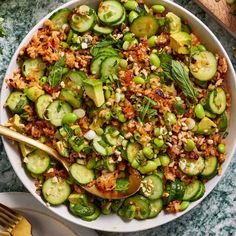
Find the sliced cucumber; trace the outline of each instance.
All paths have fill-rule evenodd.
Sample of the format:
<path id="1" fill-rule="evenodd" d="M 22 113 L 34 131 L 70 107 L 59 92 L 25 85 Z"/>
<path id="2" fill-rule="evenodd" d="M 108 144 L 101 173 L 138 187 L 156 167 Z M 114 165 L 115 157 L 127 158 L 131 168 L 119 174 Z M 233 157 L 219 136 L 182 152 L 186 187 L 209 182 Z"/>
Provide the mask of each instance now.
<path id="1" fill-rule="evenodd" d="M 185 192 L 183 198 L 184 201 L 190 201 L 200 192 L 202 183 L 198 180 L 194 180 L 194 181 L 186 186 Z"/>
<path id="2" fill-rule="evenodd" d="M 110 77 L 111 76 L 115 76 L 117 75 L 120 61 L 120 58 L 115 56 L 113 57 L 109 57 L 104 60 L 101 65 L 101 74 L 102 78 L 106 79 Z"/>
<path id="3" fill-rule="evenodd" d="M 108 57 L 108 56 L 112 57 L 113 56 L 118 56 L 118 53 L 114 48 L 110 47 L 103 47 L 105 48 L 100 48 L 97 55 L 98 57 L 100 56 L 104 56 L 104 55 Z"/>
<path id="4" fill-rule="evenodd" d="M 201 176 L 205 178 L 210 178 L 216 175 L 217 172 L 218 162 L 217 158 L 215 156 L 211 156 L 206 159 L 205 160 L 205 166 L 202 172 L 201 171 Z"/>
<path id="5" fill-rule="evenodd" d="M 113 136 L 109 133 L 108 133 L 104 135 L 104 138 L 107 143 L 112 146 L 116 146 L 118 143 L 118 137 L 111 137 Z"/>
<path id="6" fill-rule="evenodd" d="M 93 28 L 94 32 L 96 32 L 96 33 L 104 35 L 105 33 L 105 35 L 108 34 L 112 33 L 114 29 L 110 27 L 106 26 L 99 26 L 97 23 Z"/>
<path id="7" fill-rule="evenodd" d="M 183 196 L 184 196 L 185 188 L 186 188 L 185 183 L 182 182 L 178 179 L 176 179 L 174 183 L 176 185 L 175 188 L 175 198 L 173 199 L 182 200 Z"/>
<path id="8" fill-rule="evenodd" d="M 50 158 L 47 153 L 44 152 L 38 149 L 27 155 L 27 157 L 26 166 L 29 171 L 34 174 L 41 174 L 45 172 L 49 167 L 50 163 Z"/>
<path id="9" fill-rule="evenodd" d="M 14 113 L 19 114 L 24 112 L 24 109 L 28 104 L 29 103 L 27 98 L 25 94 L 19 91 L 14 91 L 12 92 L 11 92 L 7 99 L 5 106 L 9 108 L 12 113 Z"/>
<path id="10" fill-rule="evenodd" d="M 47 202 L 53 205 L 59 205 L 63 203 L 67 200 L 69 196 L 71 191 L 70 186 L 67 182 L 59 177 L 54 177 L 46 180 L 43 184 L 42 188 L 42 192 L 44 197 Z"/>
<path id="11" fill-rule="evenodd" d="M 95 151 L 99 154 L 103 156 L 106 156 L 107 155 L 107 151 L 105 145 L 101 145 L 102 142 L 104 142 L 101 137 L 97 136 L 99 137 L 94 138 L 92 144 Z"/>
<path id="12" fill-rule="evenodd" d="M 76 95 L 72 90 L 65 88 L 63 88 L 60 93 L 59 95 L 59 99 L 68 103 L 74 108 L 77 109 L 75 108 L 80 108 L 81 106 L 81 98 Z"/>
<path id="13" fill-rule="evenodd" d="M 146 176 L 142 181 L 141 186 L 141 190 L 144 196 L 152 200 L 154 200 L 160 198 L 162 195 L 164 190 L 163 183 L 161 178 L 155 175 L 148 175 L 150 176 Z"/>
<path id="14" fill-rule="evenodd" d="M 121 19 L 124 14 L 125 10 L 123 6 L 117 1 L 103 1 L 105 2 L 101 2 L 98 9 L 98 16 L 99 18 L 103 23 L 110 24 L 117 22 Z"/>
<path id="15" fill-rule="evenodd" d="M 135 34 L 138 38 L 146 37 L 148 38 L 156 34 L 158 29 L 158 23 L 156 19 L 152 16 L 148 15 L 146 16 L 141 16 L 135 19 L 132 23 L 131 28 L 131 32 Z"/>
<path id="16" fill-rule="evenodd" d="M 85 5 L 83 5 L 79 7 L 80 10 L 81 8 L 83 12 L 82 14 L 76 13 L 74 13 L 71 17 L 70 21 L 69 22 L 72 29 L 77 32 L 82 33 L 88 31 L 93 28 L 94 25 L 96 20 L 95 14 L 93 10 L 89 7 Z"/>
<path id="17" fill-rule="evenodd" d="M 79 184 L 87 184 L 94 180 L 95 175 L 94 174 L 93 170 L 89 169 L 83 165 L 82 165 L 75 163 L 70 166 L 70 173 L 74 180 Z"/>
<path id="18" fill-rule="evenodd" d="M 226 130 L 228 126 L 228 119 L 226 113 L 226 112 L 222 113 L 220 116 L 220 120 L 218 126 L 219 131 L 222 132 L 226 131 Z"/>
<path id="19" fill-rule="evenodd" d="M 63 78 L 64 81 L 65 79 L 65 83 L 67 87 L 77 88 L 75 89 L 77 89 L 79 85 L 81 87 L 83 84 L 83 80 L 88 78 L 88 76 L 85 72 L 76 70 L 76 71 L 71 70 L 71 71 L 68 72 Z M 66 81 L 66 79 L 69 79 L 69 82 Z M 70 84 L 71 83 L 73 84 Z"/>
<path id="20" fill-rule="evenodd" d="M 201 81 L 207 81 L 212 79 L 216 73 L 217 71 L 217 62 L 216 58 L 211 52 L 207 51 L 201 51 L 203 52 L 199 52 L 194 55 L 193 56 L 191 60 L 190 67 L 189 67 L 192 74 L 195 78 Z"/>
<path id="21" fill-rule="evenodd" d="M 219 88 L 217 88 L 211 92 L 210 91 L 208 102 L 209 107 L 211 111 L 215 114 L 221 114 L 225 111 L 226 107 L 226 95 L 223 89 L 218 87 Z"/>
<path id="22" fill-rule="evenodd" d="M 200 174 L 203 170 L 205 166 L 205 162 L 203 158 L 201 157 L 200 156 L 197 160 L 195 159 L 185 158 L 181 158 L 179 162 L 179 166 L 182 172 L 186 174 L 191 176 Z"/>
<path id="23" fill-rule="evenodd" d="M 72 112 L 72 108 L 71 107 L 68 103 L 58 100 L 54 101 L 47 107 L 47 115 L 49 120 L 53 125 L 58 126 L 62 126 L 62 120 L 64 116 L 64 115 Z"/>
<path id="24" fill-rule="evenodd" d="M 24 144 L 23 143 L 19 143 L 19 147 L 23 157 L 28 157 L 26 156 L 35 150 L 36 149 L 32 147 Z"/>
<path id="25" fill-rule="evenodd" d="M 62 29 L 63 26 L 68 23 L 68 18 L 71 12 L 71 10 L 67 8 L 62 8 L 64 9 L 61 9 L 57 11 L 49 18 L 52 22 L 53 24 L 53 30 L 58 30 Z"/>
<path id="26" fill-rule="evenodd" d="M 36 112 L 39 117 L 39 118 L 44 119 L 45 117 L 45 112 L 49 104 L 52 103 L 53 100 L 51 96 L 47 94 L 43 94 L 45 95 L 42 95 L 36 100 L 35 105 Z"/>
<path id="27" fill-rule="evenodd" d="M 41 78 L 44 74 L 46 67 L 46 65 L 41 58 L 38 58 L 32 59 L 31 58 L 24 61 L 22 67 L 22 72 L 25 77 L 31 77 L 36 79 L 37 80 Z"/>
<path id="28" fill-rule="evenodd" d="M 126 19 L 126 13 L 124 10 L 124 13 L 122 17 L 119 21 L 116 22 L 111 24 L 111 26 L 118 26 L 123 23 Z"/>
<path id="29" fill-rule="evenodd" d="M 200 199 L 202 196 L 203 198 L 203 196 L 205 192 L 205 185 L 201 182 L 200 186 L 200 190 L 199 191 L 191 200 L 192 201 L 196 201 Z"/>
<path id="30" fill-rule="evenodd" d="M 138 143 L 129 143 L 126 150 L 127 154 L 128 161 L 131 163 L 134 161 L 132 160 L 135 160 L 139 152 L 142 148 L 140 144 Z"/>
<path id="31" fill-rule="evenodd" d="M 99 56 L 95 58 L 92 62 L 90 67 L 91 73 L 97 76 L 100 74 L 100 67 L 103 61 L 107 56 L 105 55 L 101 55 L 103 56 Z"/>
<path id="32" fill-rule="evenodd" d="M 101 214 L 100 209 L 96 206 L 95 205 L 95 210 L 93 214 L 88 216 L 81 216 L 81 219 L 88 221 L 92 221 L 97 219 L 100 215 Z"/>
<path id="33" fill-rule="evenodd" d="M 157 216 L 161 211 L 163 207 L 163 203 L 162 199 L 157 199 L 155 200 L 150 200 L 150 206 L 149 204 L 150 210 L 149 217 L 147 218 L 153 218 Z"/>

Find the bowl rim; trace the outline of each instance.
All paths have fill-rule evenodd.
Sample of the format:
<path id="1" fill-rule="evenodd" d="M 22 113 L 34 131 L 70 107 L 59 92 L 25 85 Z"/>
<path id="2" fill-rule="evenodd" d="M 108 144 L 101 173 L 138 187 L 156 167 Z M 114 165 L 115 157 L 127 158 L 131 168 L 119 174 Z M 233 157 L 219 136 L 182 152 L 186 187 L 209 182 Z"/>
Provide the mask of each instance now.
<path id="1" fill-rule="evenodd" d="M 17 168 L 23 168 L 19 163 L 15 163 L 15 159 L 11 157 L 12 150 L 13 148 L 9 141 L 6 138 L 2 137 L 3 144 L 9 160 L 16 174 L 21 181 L 31 194 L 43 205 L 59 216 L 73 223 L 86 227 L 93 229 L 110 232 L 132 232 L 145 230 L 159 226 L 167 223 L 176 219 L 190 211 L 206 198 L 208 194 L 212 191 L 219 182 L 225 173 L 230 162 L 231 162 L 236 145 L 236 137 L 234 140 L 232 145 L 231 152 L 227 154 L 226 160 L 224 164 L 222 175 L 214 177 L 212 181 L 210 186 L 207 186 L 205 195 L 197 201 L 192 203 L 186 211 L 180 212 L 176 214 L 166 215 L 162 214 L 156 218 L 153 218 L 157 220 L 154 223 L 153 219 L 142 221 L 133 220 L 128 223 L 126 222 L 119 222 L 119 225 L 114 226 L 107 218 L 103 216 L 104 219 L 107 220 L 107 225 L 102 222 L 98 225 L 96 224 L 97 220 L 90 222 L 83 221 L 71 215 L 72 216 L 68 218 L 65 214 L 60 215 L 60 207 L 50 207 L 43 201 L 41 197 L 36 194 L 35 190 L 32 186 L 30 178 L 24 180 L 24 176 L 21 176 L 22 171 Z M 21 42 L 17 48 L 9 64 L 4 78 L 6 78 L 13 73 L 14 70 L 12 68 L 16 60 L 20 50 L 24 46 L 25 46 L 32 37 L 42 25 L 45 20 L 49 18 L 52 14 L 58 10 L 67 7 L 71 7 L 82 3 L 84 3 L 90 0 L 72 0 L 58 7 L 54 10 L 49 13 L 38 22 L 27 34 Z M 202 28 L 207 31 L 209 35 L 213 38 L 214 42 L 217 46 L 218 50 L 222 52 L 227 61 L 228 65 L 228 71 L 232 76 L 234 85 L 236 88 L 236 78 L 233 66 L 224 48 L 217 38 L 207 26 L 199 19 L 192 13 L 183 7 L 169 0 L 160 0 L 159 3 L 163 3 L 167 5 L 176 9 L 181 12 L 186 16 L 191 16 L 198 25 Z M 6 99 L 4 95 L 5 89 L 9 90 L 6 85 L 5 79 L 4 79 L 1 90 L 0 107 L 1 114 L 4 110 L 3 106 Z M 159 223 L 158 218 L 163 216 L 167 217 Z M 3 116 L 1 115 L 0 120 L 1 123 L 5 122 Z M 19 152 L 15 151 L 15 155 L 19 156 Z M 132 222 L 139 222 L 138 225 L 136 224 L 133 225 Z"/>

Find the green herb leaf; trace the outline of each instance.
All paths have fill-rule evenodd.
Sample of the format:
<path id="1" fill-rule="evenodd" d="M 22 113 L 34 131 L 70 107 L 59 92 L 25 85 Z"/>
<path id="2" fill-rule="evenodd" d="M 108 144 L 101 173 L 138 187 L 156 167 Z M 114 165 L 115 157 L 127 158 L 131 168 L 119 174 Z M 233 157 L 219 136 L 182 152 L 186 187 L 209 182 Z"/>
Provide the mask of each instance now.
<path id="1" fill-rule="evenodd" d="M 103 41 L 102 41 L 98 43 L 91 48 L 90 52 L 94 57 L 97 56 L 98 53 L 100 48 L 106 47 L 117 43 L 117 41 L 115 40 L 105 40 Z"/>
<path id="2" fill-rule="evenodd" d="M 54 88 L 58 87 L 60 84 L 62 80 L 63 74 L 63 69 L 64 69 L 66 64 L 65 57 L 64 55 L 63 57 L 62 57 L 52 66 L 48 77 L 48 81 L 50 85 Z"/>
<path id="3" fill-rule="evenodd" d="M 116 188 L 115 186 L 114 190 L 119 191 L 124 191 L 128 189 L 129 187 L 129 182 L 127 178 L 118 178 L 116 182 Z"/>
<path id="4" fill-rule="evenodd" d="M 163 64 L 162 67 L 166 76 L 170 79 L 174 81 L 183 92 L 185 96 L 191 99 L 195 102 L 198 95 L 198 93 L 194 87 L 194 86 L 189 77 L 188 71 L 187 71 L 182 63 L 178 61 L 172 60 L 171 66 L 170 64 Z"/>

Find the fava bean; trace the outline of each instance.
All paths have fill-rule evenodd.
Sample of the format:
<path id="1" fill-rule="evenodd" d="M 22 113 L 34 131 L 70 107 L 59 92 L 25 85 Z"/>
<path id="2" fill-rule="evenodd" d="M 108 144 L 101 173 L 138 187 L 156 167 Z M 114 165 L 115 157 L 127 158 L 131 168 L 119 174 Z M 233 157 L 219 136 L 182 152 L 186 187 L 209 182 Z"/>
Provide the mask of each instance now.
<path id="1" fill-rule="evenodd" d="M 201 104 L 197 104 L 194 111 L 195 111 L 195 114 L 197 118 L 202 119 L 205 117 L 205 111 L 202 105 Z"/>
<path id="2" fill-rule="evenodd" d="M 131 24 L 139 15 L 136 11 L 135 11 L 131 11 L 129 14 L 129 20 Z"/>
<path id="3" fill-rule="evenodd" d="M 76 115 L 77 114 L 72 113 L 68 113 L 64 115 L 62 121 L 63 124 L 71 124 L 75 122 L 78 118 Z"/>
<path id="4" fill-rule="evenodd" d="M 151 65 L 157 67 L 155 68 L 159 68 L 161 63 L 159 57 L 156 55 L 158 54 L 152 53 L 149 58 L 150 58 L 150 61 Z"/>
<path id="5" fill-rule="evenodd" d="M 162 5 L 153 5 L 152 8 L 153 12 L 158 13 L 163 13 L 165 11 L 165 7 Z"/>
<path id="6" fill-rule="evenodd" d="M 187 139 L 185 145 L 184 143 L 184 147 L 185 151 L 189 152 L 193 151 L 196 146 L 194 141 L 191 139 Z"/>

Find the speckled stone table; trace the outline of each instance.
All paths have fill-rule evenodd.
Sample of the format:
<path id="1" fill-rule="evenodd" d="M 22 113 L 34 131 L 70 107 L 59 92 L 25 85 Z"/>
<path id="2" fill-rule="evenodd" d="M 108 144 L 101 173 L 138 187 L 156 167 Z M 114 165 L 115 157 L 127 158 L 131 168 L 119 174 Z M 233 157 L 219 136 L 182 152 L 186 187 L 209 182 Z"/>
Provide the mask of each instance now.
<path id="1" fill-rule="evenodd" d="M 150 230 L 137 233 L 123 234 L 98 232 L 100 236 L 142 236 L 155 236 L 153 235 L 164 236 L 170 235 L 177 236 L 186 236 L 191 235 L 195 236 L 216 235 L 228 236 L 232 235 L 236 236 L 236 155 L 235 155 L 226 173 L 218 185 L 206 199 L 194 209 L 182 217 L 172 222 Z M 3 55 L 0 55 L 0 83 L 1 83 L 11 58 L 18 45 L 28 32 L 41 18 L 54 9 L 67 1 L 65 0 L 0 0 L 0 16 L 5 18 L 6 37 L 0 40 L 0 47 L 3 47 Z M 192 12 L 210 27 L 224 46 L 231 58 L 236 70 L 236 59 L 233 59 L 233 52 L 232 47 L 236 47 L 236 40 L 234 39 L 209 16 L 205 13 L 191 1 L 187 0 L 177 0 L 177 2 L 185 7 Z M 0 192 L 17 191 L 27 191 L 15 174 L 8 160 L 1 141 L 0 142 Z"/>

